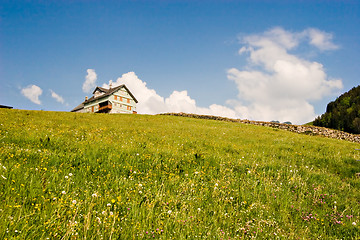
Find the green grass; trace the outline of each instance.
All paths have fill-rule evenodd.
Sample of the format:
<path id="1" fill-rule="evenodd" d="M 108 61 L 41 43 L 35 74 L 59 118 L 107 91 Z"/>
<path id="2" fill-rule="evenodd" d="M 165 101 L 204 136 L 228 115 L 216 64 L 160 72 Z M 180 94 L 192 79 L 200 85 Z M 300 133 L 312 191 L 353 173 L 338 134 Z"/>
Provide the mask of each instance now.
<path id="1" fill-rule="evenodd" d="M 8 110 L 0 110 L 0 239 L 194 239 L 198 238 L 217 239 L 360 239 L 360 179 L 354 175 L 360 171 L 360 160 L 359 144 L 338 140 L 298 134 L 265 127 L 236 123 L 168 116 L 87 114 L 55 112 Z"/>

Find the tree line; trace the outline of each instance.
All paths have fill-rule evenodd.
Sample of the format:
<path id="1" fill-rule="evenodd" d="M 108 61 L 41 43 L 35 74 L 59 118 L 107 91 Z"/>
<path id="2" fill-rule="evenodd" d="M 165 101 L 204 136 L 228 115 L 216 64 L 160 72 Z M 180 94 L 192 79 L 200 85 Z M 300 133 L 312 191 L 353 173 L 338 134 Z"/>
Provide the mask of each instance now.
<path id="1" fill-rule="evenodd" d="M 326 112 L 320 116 L 315 119 L 313 123 L 316 126 L 320 126 L 339 130 L 351 133 L 360 134 L 360 85 L 353 88 L 349 91 L 345 93 L 338 97 L 335 101 L 331 102 L 327 105 Z"/>

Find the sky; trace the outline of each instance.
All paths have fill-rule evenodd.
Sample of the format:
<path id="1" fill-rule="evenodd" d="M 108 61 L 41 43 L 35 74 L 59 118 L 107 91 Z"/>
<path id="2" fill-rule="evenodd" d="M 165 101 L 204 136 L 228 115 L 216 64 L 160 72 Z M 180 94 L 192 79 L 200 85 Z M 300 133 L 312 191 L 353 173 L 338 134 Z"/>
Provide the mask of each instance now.
<path id="1" fill-rule="evenodd" d="M 125 84 L 138 100 L 137 111 L 141 114 L 154 114 L 166 112 L 183 112 L 262 121 L 276 120 L 282 122 L 289 121 L 296 124 L 305 124 L 325 112 L 327 104 L 343 93 L 360 84 L 360 1 L 264 1 L 256 0 L 248 1 L 214 0 L 204 1 L 176 0 L 118 1 L 74 0 L 10 1 L 0 0 L 0 105 L 12 106 L 17 109 L 56 111 L 69 111 L 85 100 L 85 96 L 91 96 L 96 86 L 107 87 Z"/>

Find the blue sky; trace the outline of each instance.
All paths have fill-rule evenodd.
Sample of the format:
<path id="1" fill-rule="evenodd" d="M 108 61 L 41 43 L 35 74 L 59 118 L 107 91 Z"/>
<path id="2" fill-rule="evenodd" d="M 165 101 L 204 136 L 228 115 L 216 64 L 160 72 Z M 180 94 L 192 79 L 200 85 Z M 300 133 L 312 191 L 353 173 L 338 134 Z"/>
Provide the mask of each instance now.
<path id="1" fill-rule="evenodd" d="M 139 100 L 138 112 L 151 114 L 170 111 L 191 112 L 257 120 L 270 120 L 291 121 L 299 124 L 307 122 L 325 111 L 327 103 L 351 88 L 359 85 L 360 41 L 360 1 L 152 1 L 0 1 L 0 104 L 22 109 L 61 111 L 69 111 L 83 101 L 85 96 L 91 96 L 91 91 L 82 89 L 87 79 L 88 89 L 96 85 L 105 87 L 111 79 L 115 84 L 125 83 Z"/>

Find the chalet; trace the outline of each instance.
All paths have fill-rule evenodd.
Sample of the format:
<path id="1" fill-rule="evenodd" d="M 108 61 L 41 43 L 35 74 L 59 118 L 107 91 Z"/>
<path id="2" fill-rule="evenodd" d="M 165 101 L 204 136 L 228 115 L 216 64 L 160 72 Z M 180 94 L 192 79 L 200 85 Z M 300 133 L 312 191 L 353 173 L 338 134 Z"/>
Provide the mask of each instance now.
<path id="1" fill-rule="evenodd" d="M 104 88 L 100 87 L 96 87 L 91 98 L 86 97 L 84 102 L 83 102 L 72 110 L 70 112 L 84 112 L 107 113 L 132 113 L 136 114 L 136 105 L 138 102 L 137 100 L 126 86 L 124 84 L 113 88 L 112 89 L 111 84 L 109 89 Z"/>

